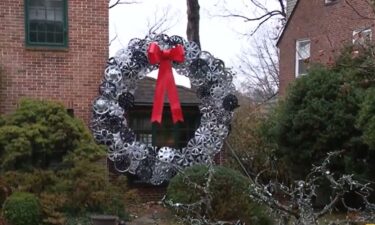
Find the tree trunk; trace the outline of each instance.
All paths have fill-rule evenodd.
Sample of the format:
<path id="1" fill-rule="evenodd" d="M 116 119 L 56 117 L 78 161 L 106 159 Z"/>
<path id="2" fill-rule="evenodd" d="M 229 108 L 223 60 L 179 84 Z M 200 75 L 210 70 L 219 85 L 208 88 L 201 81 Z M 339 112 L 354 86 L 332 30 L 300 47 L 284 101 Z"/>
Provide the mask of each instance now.
<path id="1" fill-rule="evenodd" d="M 186 0 L 187 2 L 187 15 L 188 19 L 187 28 L 187 38 L 189 41 L 193 41 L 197 43 L 200 47 L 199 28 L 199 22 L 200 18 L 199 11 L 200 8 L 198 0 Z"/>

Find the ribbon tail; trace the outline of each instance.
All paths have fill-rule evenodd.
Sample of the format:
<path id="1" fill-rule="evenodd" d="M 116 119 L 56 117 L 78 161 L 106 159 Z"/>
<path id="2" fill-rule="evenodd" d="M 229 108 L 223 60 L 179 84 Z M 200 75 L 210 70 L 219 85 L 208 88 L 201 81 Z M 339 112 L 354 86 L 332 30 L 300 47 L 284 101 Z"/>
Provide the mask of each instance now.
<path id="1" fill-rule="evenodd" d="M 165 86 L 166 79 L 164 65 L 163 67 L 161 62 L 155 88 L 153 106 L 151 118 L 151 123 L 156 122 L 160 124 L 161 124 L 163 112 L 164 104 L 164 96 L 166 87 Z"/>
<path id="2" fill-rule="evenodd" d="M 167 77 L 168 81 L 166 84 L 167 84 L 167 89 L 166 89 L 170 105 L 172 116 L 173 123 L 182 122 L 184 121 L 183 116 L 183 115 L 179 99 L 178 92 L 173 76 L 172 70 L 171 70 Z"/>

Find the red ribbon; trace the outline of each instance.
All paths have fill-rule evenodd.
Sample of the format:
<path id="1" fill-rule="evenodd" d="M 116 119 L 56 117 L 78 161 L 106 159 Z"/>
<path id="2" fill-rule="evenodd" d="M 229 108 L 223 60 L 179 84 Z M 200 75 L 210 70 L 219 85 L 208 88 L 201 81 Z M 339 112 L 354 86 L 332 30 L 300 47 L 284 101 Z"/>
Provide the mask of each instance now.
<path id="1" fill-rule="evenodd" d="M 151 43 L 148 49 L 148 59 L 151 64 L 155 64 L 159 63 L 159 68 L 158 77 L 156 83 L 151 121 L 161 123 L 162 119 L 163 108 L 164 102 L 164 95 L 166 91 L 169 100 L 172 116 L 173 123 L 177 123 L 179 121 L 183 122 L 183 117 L 177 90 L 174 79 L 173 75 L 171 61 L 184 62 L 184 50 L 183 46 L 179 45 L 171 49 L 161 50 L 157 43 Z"/>

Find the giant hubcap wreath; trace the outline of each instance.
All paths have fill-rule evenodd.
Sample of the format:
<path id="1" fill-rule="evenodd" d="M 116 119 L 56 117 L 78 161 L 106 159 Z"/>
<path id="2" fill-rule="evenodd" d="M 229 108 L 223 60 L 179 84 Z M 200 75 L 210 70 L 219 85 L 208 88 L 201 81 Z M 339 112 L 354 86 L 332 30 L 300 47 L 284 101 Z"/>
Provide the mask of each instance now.
<path id="1" fill-rule="evenodd" d="M 116 56 L 109 59 L 105 71 L 103 80 L 99 88 L 100 96 L 95 99 L 93 105 L 93 115 L 91 126 L 95 139 L 100 143 L 108 146 L 108 158 L 113 161 L 116 169 L 120 172 L 126 172 L 137 175 L 142 181 L 158 185 L 168 180 L 175 174 L 176 168 L 183 168 L 198 164 L 204 164 L 210 162 L 223 146 L 223 140 L 227 136 L 234 109 L 237 107 L 238 101 L 234 94 L 235 90 L 232 80 L 234 74 L 226 68 L 223 61 L 214 57 L 208 52 L 200 50 L 197 44 L 185 40 L 177 35 L 169 37 L 164 34 L 146 36 L 146 39 L 133 39 L 129 42 L 128 47 L 117 52 Z M 168 147 L 159 148 L 146 145 L 137 141 L 133 132 L 128 126 L 126 115 L 134 105 L 134 93 L 137 87 L 137 82 L 142 80 L 146 75 L 159 67 L 149 63 L 147 56 L 148 45 L 153 42 L 157 42 L 161 49 L 169 49 L 179 44 L 183 46 L 185 51 L 185 61 L 181 63 L 173 63 L 173 68 L 180 74 L 188 77 L 197 91 L 197 95 L 201 102 L 199 108 L 202 115 L 199 128 L 195 132 L 195 136 L 188 142 L 187 146 L 181 149 L 175 149 Z"/>

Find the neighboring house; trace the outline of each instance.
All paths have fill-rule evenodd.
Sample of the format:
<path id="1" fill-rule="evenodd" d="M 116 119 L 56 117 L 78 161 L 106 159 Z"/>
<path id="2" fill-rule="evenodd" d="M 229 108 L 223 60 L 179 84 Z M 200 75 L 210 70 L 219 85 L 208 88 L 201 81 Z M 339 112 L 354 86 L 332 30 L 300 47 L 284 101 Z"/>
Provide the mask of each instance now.
<path id="1" fill-rule="evenodd" d="M 302 75 L 306 74 L 308 68 L 311 63 L 320 63 L 329 64 L 333 63 L 335 57 L 339 53 L 341 48 L 347 44 L 354 43 L 362 43 L 367 40 L 371 40 L 374 32 L 375 20 L 374 10 L 370 5 L 368 0 L 287 0 L 288 17 L 286 25 L 283 32 L 280 37 L 277 44 L 280 50 L 280 73 L 279 77 L 280 83 L 280 95 L 284 95 L 288 86 L 293 80 Z"/>
<path id="2" fill-rule="evenodd" d="M 108 56 L 108 1 L 72 0 L 0 0 L 0 113 L 8 113 L 14 110 L 20 98 L 25 97 L 54 100 L 62 102 L 72 113 L 88 122 L 91 115 L 92 102 L 97 94 L 99 86 Z"/>

